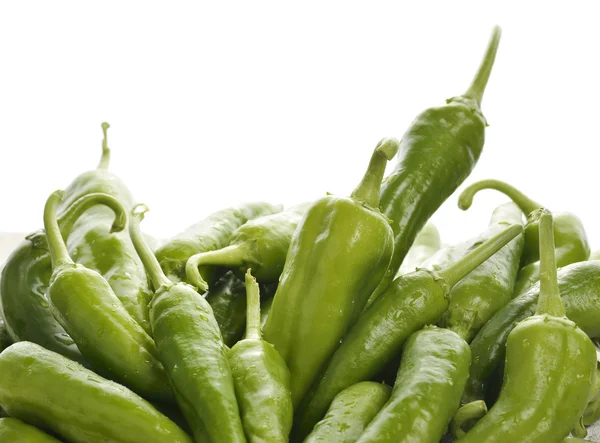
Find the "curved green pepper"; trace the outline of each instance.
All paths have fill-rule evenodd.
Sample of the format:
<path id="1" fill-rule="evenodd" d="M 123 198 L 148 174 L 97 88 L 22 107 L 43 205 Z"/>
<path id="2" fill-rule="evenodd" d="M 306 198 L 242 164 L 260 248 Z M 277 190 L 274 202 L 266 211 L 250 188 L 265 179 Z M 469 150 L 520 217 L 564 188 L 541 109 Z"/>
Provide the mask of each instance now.
<path id="1" fill-rule="evenodd" d="M 388 271 L 376 293 L 381 293 L 393 279 L 415 237 L 425 223 L 441 205 L 469 175 L 477 162 L 483 148 L 486 122 L 480 108 L 482 99 L 495 59 L 501 33 L 500 28 L 495 27 L 482 62 L 474 79 L 466 93 L 448 100 L 445 106 L 427 109 L 416 117 L 402 138 L 399 159 L 392 172 L 384 181 L 382 185 L 380 206 L 384 214 L 391 219 L 394 232 L 394 255 Z"/>
<path id="2" fill-rule="evenodd" d="M 354 443 L 360 436 L 364 430 L 390 398 L 391 388 L 384 384 L 369 381 L 365 381 L 353 385 L 340 392 L 334 399 L 325 416 L 314 428 L 303 443 L 333 442 L 340 443 Z"/>
<path id="3" fill-rule="evenodd" d="M 454 332 L 430 326 L 412 334 L 404 348 L 400 367 L 391 397 L 358 439 L 357 443 L 378 442 L 384 443 L 405 442 L 439 442 L 459 406 L 461 395 L 468 377 L 471 354 L 468 344 Z"/>
<path id="4" fill-rule="evenodd" d="M 246 441 L 234 389 L 234 382 L 228 358 L 228 349 L 223 342 L 219 326 L 207 301 L 191 286 L 185 283 L 173 283 L 166 277 L 156 257 L 146 243 L 139 226 L 144 214 L 148 209 L 142 205 L 137 205 L 131 213 L 129 231 L 135 247 L 146 268 L 156 292 L 150 304 L 150 321 L 159 356 L 164 366 L 178 403 L 198 442 L 211 441 L 216 442 L 241 443 Z"/>
<path id="5" fill-rule="evenodd" d="M 416 237 L 404 259 L 395 278 L 408 273 L 413 272 L 440 249 L 441 245 L 439 232 L 433 223 L 427 222 Z"/>
<path id="6" fill-rule="evenodd" d="M 554 219 L 554 230 L 556 250 L 556 261 L 559 268 L 573 263 L 587 260 L 590 254 L 590 248 L 585 230 L 581 221 L 576 215 L 568 213 L 553 213 Z M 519 295 L 528 289 L 540 279 L 539 228 L 538 223 L 528 223 L 525 230 L 525 244 L 521 264 L 522 268 L 519 272 L 515 286 L 515 295 Z M 471 185 L 464 190 L 459 197 L 459 207 L 464 210 L 469 208 L 476 193 L 484 189 L 494 189 L 506 195 L 517 204 L 524 214 L 529 214 L 528 222 L 532 214 L 543 206 L 530 199 L 512 186 L 498 180 L 482 180 Z"/>
<path id="7" fill-rule="evenodd" d="M 354 326 L 350 329 L 329 361 L 321 378 L 315 385 L 311 393 L 298 412 L 296 424 L 299 435 L 307 435 L 318 420 L 322 417 L 333 398 L 345 388 L 360 381 L 368 380 L 378 374 L 400 351 L 410 335 L 427 325 L 437 323 L 448 306 L 448 295 L 453 286 L 470 272 L 522 232 L 522 225 L 513 225 L 473 250 L 456 262 L 442 270 L 432 271 L 424 269 L 399 277 L 369 308 L 364 311 Z"/>
<path id="8" fill-rule="evenodd" d="M 6 349 L 0 356 L 0 406 L 12 416 L 44 429 L 49 429 L 69 441 L 82 442 L 165 443 L 191 443 L 191 439 L 175 424 L 159 412 L 149 403 L 122 385 L 105 379 L 69 359 L 30 342 L 19 342 Z"/>
<path id="9" fill-rule="evenodd" d="M 0 418 L 0 441 L 5 442 L 34 443 L 60 443 L 58 440 L 33 426 L 27 424 L 18 419 L 6 417 L 7 418 Z"/>
<path id="10" fill-rule="evenodd" d="M 74 263 L 70 257 L 60 233 L 56 218 L 56 209 L 62 198 L 62 191 L 56 191 L 48 198 L 44 211 L 44 223 L 53 270 L 47 295 L 51 310 L 57 320 L 72 338 L 85 358 L 98 371 L 115 379 L 145 396 L 161 400 L 172 400 L 172 393 L 162 366 L 158 360 L 155 344 L 147 333 L 136 323 L 125 309 L 106 280 L 97 272 Z M 117 215 L 113 230 L 124 229 L 128 220 L 122 206 Z"/>
<path id="11" fill-rule="evenodd" d="M 379 191 L 386 164 L 397 153 L 398 141 L 394 139 L 382 139 L 375 148 L 366 172 L 361 182 L 349 198 L 329 195 L 315 202 L 308 211 L 294 234 L 281 278 L 264 330 L 264 339 L 275 346 L 290 368 L 293 405 L 298 405 L 318 375 L 319 370 L 335 350 L 349 326 L 356 321 L 371 294 L 385 273 L 393 253 L 393 234 L 388 222 L 378 209 Z"/>
<path id="12" fill-rule="evenodd" d="M 293 410 L 290 387 L 290 374 L 285 362 L 274 347 L 261 339 L 260 320 L 260 305 L 259 286 L 248 269 L 245 282 L 248 300 L 247 321 L 245 338 L 237 343 L 231 349 L 229 353 L 229 359 L 234 380 L 236 395 L 240 409 L 245 434 L 249 442 L 280 442 L 284 443 L 288 441 L 293 419 Z"/>
<path id="13" fill-rule="evenodd" d="M 458 440 L 464 443 L 521 441 L 545 443 L 563 442 L 585 410 L 596 373 L 596 350 L 589 337 L 572 321 L 568 319 L 560 295 L 557 279 L 552 217 L 549 211 L 543 210 L 539 213 L 540 253 L 540 292 L 535 315 L 520 321 L 507 338 L 504 381 L 498 400 L 485 416 L 463 437 Z"/>

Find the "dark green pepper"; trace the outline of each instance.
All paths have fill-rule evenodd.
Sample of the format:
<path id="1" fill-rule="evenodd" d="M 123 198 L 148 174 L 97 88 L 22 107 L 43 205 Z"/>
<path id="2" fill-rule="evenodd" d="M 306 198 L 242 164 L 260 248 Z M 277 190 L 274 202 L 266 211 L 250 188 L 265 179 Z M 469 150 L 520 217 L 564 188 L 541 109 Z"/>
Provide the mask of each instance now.
<path id="1" fill-rule="evenodd" d="M 382 185 L 380 206 L 384 214 L 391 219 L 394 232 L 394 255 L 388 271 L 376 293 L 375 298 L 392 281 L 415 237 L 429 218 L 469 175 L 477 162 L 483 148 L 485 128 L 487 123 L 480 109 L 482 99 L 495 59 L 501 33 L 499 27 L 494 28 L 483 60 L 471 85 L 464 95 L 448 99 L 445 106 L 427 109 L 416 117 L 402 138 L 399 159 L 392 172 L 384 181 Z"/>
<path id="2" fill-rule="evenodd" d="M 382 139 L 375 148 L 366 172 L 361 182 L 348 198 L 330 195 L 316 201 L 309 209 L 299 225 L 292 239 L 285 265 L 264 330 L 264 338 L 278 350 L 290 368 L 293 402 L 297 406 L 317 377 L 320 369 L 336 349 L 349 326 L 356 321 L 371 294 L 385 273 L 393 253 L 393 234 L 388 221 L 378 209 L 380 186 L 387 162 L 397 153 L 398 141 L 394 139 Z"/>
<path id="3" fill-rule="evenodd" d="M 18 419 L 5 417 L 7 418 L 0 418 L 0 442 L 35 443 L 60 443 L 58 440 L 35 427 L 27 424 Z"/>
<path id="4" fill-rule="evenodd" d="M 568 213 L 554 213 L 554 223 L 557 267 L 561 268 L 570 264 L 587 260 L 590 254 L 590 248 L 585 230 L 581 221 L 576 215 Z M 519 272 L 515 286 L 515 295 L 519 295 L 528 289 L 540 279 L 539 246 L 539 228 L 537 223 L 528 223 L 525 232 L 525 244 L 521 264 L 522 268 Z M 459 207 L 464 210 L 469 208 L 476 193 L 484 189 L 494 189 L 506 195 L 517 204 L 524 214 L 529 214 L 528 221 L 532 214 L 543 206 L 529 198 L 512 186 L 498 180 L 482 180 L 471 185 L 464 190 L 459 197 Z"/>
<path id="5" fill-rule="evenodd" d="M 213 311 L 214 316 L 220 328 L 224 343 L 229 347 L 233 346 L 243 336 L 246 322 L 246 290 L 244 282 L 237 277 L 232 271 L 228 271 L 212 285 L 205 296 Z"/>
<path id="6" fill-rule="evenodd" d="M 182 282 L 174 283 L 166 277 L 156 257 L 146 243 L 139 226 L 147 207 L 138 204 L 133 210 L 130 219 L 130 234 L 136 249 L 147 270 L 155 290 L 150 307 L 150 321 L 159 356 L 164 366 L 181 410 L 192 430 L 196 441 L 201 442 L 205 441 L 235 443 L 246 442 L 234 389 L 234 382 L 228 357 L 228 348 L 223 342 L 219 326 L 213 314 L 211 306 L 192 286 Z"/>
<path id="7" fill-rule="evenodd" d="M 293 419 L 293 410 L 290 387 L 290 374 L 285 362 L 274 347 L 261 339 L 260 316 L 260 302 L 259 287 L 250 270 L 246 272 L 247 312 L 246 333 L 244 339 L 235 344 L 229 352 L 229 359 L 234 380 L 236 395 L 240 409 L 244 429 L 247 440 L 252 443 L 267 442 L 275 443 L 279 442 L 284 443 L 288 441 Z"/>
<path id="8" fill-rule="evenodd" d="M 321 376 L 297 414 L 296 428 L 301 436 L 307 435 L 326 410 L 333 398 L 345 388 L 360 381 L 368 380 L 376 375 L 399 353 L 409 336 L 427 325 L 437 323 L 448 306 L 448 295 L 453 286 L 465 276 L 522 232 L 522 225 L 513 225 L 473 250 L 456 262 L 442 270 L 433 271 L 424 269 L 399 277 L 389 287 L 369 308 L 365 310 L 343 339 L 341 344 L 331 358 Z"/>
<path id="9" fill-rule="evenodd" d="M 13 342 L 7 330 L 3 317 L 0 312 L 0 352 L 12 344 Z"/>
<path id="10" fill-rule="evenodd" d="M 69 359 L 30 342 L 18 342 L 0 353 L 0 406 L 14 417 L 44 429 L 49 429 L 68 441 L 78 442 L 163 443 L 191 443 L 191 439 L 174 423 L 156 410 L 152 405 L 122 385 L 105 379 Z"/>
<path id="11" fill-rule="evenodd" d="M 401 275 L 413 272 L 440 249 L 441 245 L 439 232 L 433 223 L 428 222 L 421 230 L 415 239 L 404 259 L 397 273 L 396 278 Z"/>
<path id="12" fill-rule="evenodd" d="M 44 211 L 44 224 L 53 268 L 47 295 L 53 315 L 72 338 L 87 361 L 99 372 L 115 379 L 145 396 L 159 400 L 172 400 L 172 393 L 162 366 L 158 359 L 155 345 L 151 338 L 138 323 L 133 320 L 108 283 L 99 273 L 73 262 L 68 253 L 56 220 L 56 209 L 62 198 L 63 191 L 56 191 L 48 198 Z M 122 206 L 115 220 L 113 230 L 124 229 L 128 220 Z"/>
<path id="13" fill-rule="evenodd" d="M 308 209 L 308 204 L 301 204 L 284 211 L 256 218 L 242 225 L 234 231 L 226 247 L 219 249 L 195 254 L 187 260 L 186 269 L 187 281 L 204 291 L 208 290 L 208 284 L 201 276 L 198 266 L 220 266 L 236 270 L 242 274 L 249 268 L 253 269 L 254 277 L 261 282 L 277 282 L 283 269 L 290 242 L 298 224 Z"/>

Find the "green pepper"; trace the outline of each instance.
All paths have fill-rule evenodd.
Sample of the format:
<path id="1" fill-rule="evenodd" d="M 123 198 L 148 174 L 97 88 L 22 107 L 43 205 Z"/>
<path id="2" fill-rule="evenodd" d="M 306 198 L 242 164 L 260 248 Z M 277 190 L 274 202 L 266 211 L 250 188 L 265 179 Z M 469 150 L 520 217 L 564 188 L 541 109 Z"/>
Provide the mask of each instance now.
<path id="1" fill-rule="evenodd" d="M 416 237 L 404 259 L 397 273 L 396 278 L 401 275 L 413 272 L 438 251 L 441 246 L 439 233 L 436 227 L 428 221 Z"/>
<path id="2" fill-rule="evenodd" d="M 485 128 L 487 123 L 480 109 L 483 96 L 495 59 L 501 33 L 500 28 L 495 27 L 482 62 L 474 79 L 466 93 L 448 100 L 445 106 L 427 109 L 416 117 L 402 138 L 399 159 L 392 172 L 384 181 L 382 185 L 380 206 L 384 214 L 391 219 L 394 232 L 394 255 L 388 271 L 376 293 L 375 297 L 385 289 L 395 276 L 416 235 L 431 216 L 470 174 L 480 156 L 484 143 Z"/>
<path id="3" fill-rule="evenodd" d="M 5 417 L 7 418 L 0 418 L 0 441 L 5 442 L 36 443 L 60 443 L 58 440 L 33 426 L 27 424 L 18 419 Z"/>
<path id="4" fill-rule="evenodd" d="M 191 443 L 191 439 L 175 424 L 159 412 L 149 403 L 125 387 L 102 377 L 65 357 L 30 342 L 20 342 L 12 345 L 0 354 L 0 406 L 14 417 L 44 429 L 49 429 L 68 441 L 80 442 L 163 443 Z"/>
<path id="5" fill-rule="evenodd" d="M 381 182 L 387 162 L 397 153 L 398 141 L 394 139 L 382 139 L 375 148 L 366 172 L 361 182 L 348 198 L 328 195 L 316 201 L 310 208 L 299 225 L 292 239 L 282 275 L 264 330 L 265 340 L 274 345 L 290 367 L 292 396 L 295 407 L 300 402 L 318 375 L 320 369 L 335 350 L 349 326 L 356 321 L 371 294 L 385 273 L 393 253 L 393 235 L 388 221 L 378 209 Z"/>
<path id="6" fill-rule="evenodd" d="M 333 442 L 340 443 L 353 443 L 358 439 L 365 429 L 389 399 L 391 391 L 390 387 L 384 384 L 369 381 L 365 381 L 353 385 L 340 392 L 334 399 L 325 416 L 314 428 L 303 443 Z"/>
<path id="7" fill-rule="evenodd" d="M 48 198 L 44 211 L 44 223 L 52 265 L 52 273 L 47 295 L 52 312 L 60 324 L 72 338 L 87 361 L 99 372 L 115 379 L 145 396 L 159 400 L 172 400 L 172 393 L 162 366 L 158 359 L 155 345 L 150 337 L 138 323 L 133 320 L 108 283 L 99 273 L 73 262 L 68 253 L 56 220 L 56 209 L 62 198 L 64 192 L 56 191 Z M 124 229 L 127 221 L 126 214 L 121 206 L 113 226 L 113 230 Z"/>
<path id="8" fill-rule="evenodd" d="M 142 205 L 137 205 L 131 213 L 129 231 L 135 247 L 148 273 L 155 291 L 150 307 L 150 321 L 159 356 L 164 366 L 181 410 L 192 430 L 196 441 L 201 442 L 208 441 L 233 443 L 246 441 L 234 389 L 234 382 L 228 357 L 228 349 L 223 342 L 221 332 L 210 305 L 192 286 L 182 282 L 174 283 L 167 278 L 156 257 L 146 243 L 139 226 L 144 214 L 148 209 Z"/>
<path id="9" fill-rule="evenodd" d="M 232 271 L 229 271 L 213 284 L 205 295 L 206 300 L 210 305 L 221 332 L 224 343 L 229 347 L 233 346 L 243 336 L 246 322 L 246 290 L 244 282 L 239 279 Z"/>
<path id="10" fill-rule="evenodd" d="M 285 362 L 274 347 L 261 339 L 260 316 L 260 302 L 259 287 L 249 268 L 246 274 L 245 284 L 247 295 L 247 322 L 245 338 L 237 343 L 230 350 L 229 359 L 234 380 L 236 393 L 246 437 L 249 442 L 287 442 L 292 426 L 293 410 L 290 387 L 290 374 Z"/>
<path id="11" fill-rule="evenodd" d="M 410 335 L 427 325 L 436 323 L 447 309 L 449 292 L 457 282 L 521 233 L 523 229 L 521 225 L 512 225 L 467 254 L 459 260 L 444 269 L 434 271 L 423 269 L 397 278 L 373 304 L 363 312 L 354 326 L 348 331 L 341 344 L 331 358 L 321 376 L 297 414 L 296 427 L 298 435 L 303 436 L 308 434 L 316 422 L 322 417 L 333 398 L 345 388 L 360 381 L 368 380 L 378 374 L 400 351 Z"/>
<path id="12" fill-rule="evenodd" d="M 539 213 L 540 275 L 540 289 L 538 303 L 535 314 L 518 323 L 507 338 L 504 381 L 498 400 L 484 417 L 463 437 L 458 440 L 464 443 L 518 442 L 541 443 L 563 442 L 585 410 L 596 373 L 596 350 L 589 337 L 572 321 L 567 318 L 565 308 L 561 300 L 557 278 L 552 216 L 549 211 L 542 209 Z"/>
<path id="13" fill-rule="evenodd" d="M 0 312 L 0 352 L 1 352 L 6 348 L 12 344 L 13 342 L 7 330 L 5 322 Z"/>
<path id="14" fill-rule="evenodd" d="M 412 334 L 404 348 L 400 367 L 391 397 L 367 427 L 356 443 L 379 442 L 383 443 L 406 442 L 439 442 L 459 405 L 462 392 L 468 378 L 471 355 L 468 344 L 455 333 L 449 330 L 430 326 Z"/>
<path id="15" fill-rule="evenodd" d="M 290 242 L 298 224 L 308 208 L 308 204 L 301 204 L 284 211 L 256 218 L 242 225 L 234 231 L 226 247 L 219 249 L 195 254 L 187 260 L 186 269 L 187 281 L 204 291 L 208 290 L 208 284 L 201 276 L 198 266 L 220 266 L 234 269 L 243 274 L 250 266 L 254 271 L 254 277 L 261 282 L 277 282 L 283 269 Z"/>
<path id="16" fill-rule="evenodd" d="M 590 249 L 586 233 L 581 221 L 576 215 L 568 213 L 553 213 L 554 219 L 554 233 L 555 237 L 557 266 L 561 268 L 572 263 L 588 260 Z M 528 223 L 525 233 L 525 244 L 521 264 L 522 268 L 519 272 L 515 286 L 515 295 L 520 295 L 540 279 L 539 228 L 537 223 Z M 512 186 L 498 180 L 482 180 L 471 185 L 464 190 L 459 197 L 459 207 L 464 210 L 469 208 L 476 193 L 484 189 L 494 189 L 506 195 L 518 205 L 524 214 L 529 214 L 528 221 L 532 214 L 543 206 L 529 198 Z"/>

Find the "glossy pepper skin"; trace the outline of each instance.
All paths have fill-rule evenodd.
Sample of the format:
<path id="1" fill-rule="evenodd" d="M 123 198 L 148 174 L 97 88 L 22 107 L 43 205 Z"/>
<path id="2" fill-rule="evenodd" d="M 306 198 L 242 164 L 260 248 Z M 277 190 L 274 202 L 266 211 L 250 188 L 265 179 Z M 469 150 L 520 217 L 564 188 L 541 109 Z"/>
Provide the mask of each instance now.
<path id="1" fill-rule="evenodd" d="M 60 443 L 58 440 L 35 427 L 27 424 L 20 420 L 13 418 L 6 417 L 4 418 L 0 418 L 0 441 L 5 442 L 36 443 Z"/>
<path id="2" fill-rule="evenodd" d="M 177 426 L 154 408 L 151 404 L 123 386 L 102 377 L 65 357 L 29 342 L 19 342 L 6 349 L 0 356 L 0 406 L 12 416 L 44 429 L 50 429 L 66 441 L 83 442 L 98 442 L 147 443 L 156 442 L 191 443 L 191 439 Z"/>
<path id="3" fill-rule="evenodd" d="M 500 28 L 495 27 L 481 65 L 471 85 L 465 94 L 449 99 L 445 106 L 427 109 L 416 117 L 402 138 L 399 153 L 398 161 L 392 172 L 382 183 L 380 207 L 383 213 L 391 219 L 394 232 L 394 256 L 388 271 L 376 295 L 382 292 L 396 274 L 415 237 L 426 222 L 440 206 L 469 175 L 477 162 L 484 144 L 484 134 L 487 123 L 480 109 L 483 94 L 493 66 L 501 34 Z"/>
<path id="4" fill-rule="evenodd" d="M 0 290 L 1 303 L 8 333 L 12 341 L 32 341 L 81 363 L 86 362 L 72 339 L 54 317 L 46 298 L 46 294 L 52 270 L 45 231 L 41 230 L 27 236 L 8 258 L 2 271 Z M 69 206 L 65 208 L 57 220 L 63 240 L 67 238 L 78 218 L 93 206 L 102 205 L 113 211 L 117 213 L 123 208 L 113 196 L 100 193 L 89 193 L 72 202 Z"/>
<path id="5" fill-rule="evenodd" d="M 570 264 L 587 260 L 590 255 L 590 248 L 586 233 L 581 221 L 576 215 L 569 213 L 553 213 L 554 219 L 554 229 L 557 267 L 561 268 Z M 525 244 L 520 269 L 515 286 L 515 296 L 523 293 L 540 279 L 539 232 L 539 227 L 537 223 L 528 223 L 525 232 Z M 494 189 L 506 195 L 517 204 L 524 214 L 532 214 L 543 206 L 529 198 L 509 184 L 496 180 L 490 180 L 478 181 L 466 188 L 459 197 L 459 207 L 464 210 L 469 208 L 476 193 L 484 189 Z"/>
<path id="6" fill-rule="evenodd" d="M 413 272 L 440 249 L 441 245 L 440 236 L 438 230 L 432 223 L 427 222 L 416 237 L 404 259 L 397 273 L 396 278 L 402 275 Z"/>
<path id="7" fill-rule="evenodd" d="M 251 443 L 269 442 L 274 443 L 284 443 L 288 442 L 293 420 L 293 410 L 290 386 L 290 373 L 283 359 L 272 345 L 262 340 L 260 326 L 260 300 L 258 284 L 248 269 L 245 280 L 248 302 L 246 333 L 244 339 L 235 344 L 229 352 L 229 358 L 246 438 Z"/>
<path id="8" fill-rule="evenodd" d="M 253 274 L 257 280 L 264 283 L 277 282 L 283 269 L 290 242 L 298 224 L 308 208 L 309 204 L 301 204 L 284 211 L 256 218 L 245 223 L 234 231 L 226 247 L 193 255 L 187 260 L 186 267 L 187 281 L 205 292 L 208 288 L 208 284 L 201 276 L 198 266 L 218 266 L 236 270 L 243 275 L 248 268 L 253 268 Z"/>
<path id="9" fill-rule="evenodd" d="M 401 350 L 406 340 L 415 332 L 427 325 L 437 323 L 448 306 L 448 295 L 453 286 L 462 278 L 522 232 L 522 225 L 513 225 L 467 254 L 456 262 L 442 270 L 432 271 L 424 269 L 399 277 L 369 308 L 364 311 L 352 328 L 348 331 L 341 344 L 331 358 L 321 376 L 297 414 L 295 434 L 302 436 L 307 435 L 326 410 L 333 398 L 345 388 L 360 381 L 368 380 L 377 375 Z"/>
<path id="10" fill-rule="evenodd" d="M 561 300 L 557 278 L 553 234 L 552 214 L 544 209 L 539 215 L 540 251 L 540 294 L 535 315 L 522 321 L 511 331 L 507 340 L 504 379 L 499 398 L 486 415 L 459 441 L 465 443 L 524 441 L 532 443 L 561 443 L 568 435 L 585 410 L 596 373 L 596 350 L 589 337 L 572 321 L 565 316 L 565 310 Z"/>
<path id="11" fill-rule="evenodd" d="M 273 344 L 285 360 L 290 370 L 293 403 L 297 406 L 317 377 L 320 369 L 335 350 L 349 326 L 356 321 L 371 294 L 385 273 L 393 253 L 393 235 L 388 221 L 378 209 L 380 186 L 386 164 L 397 152 L 399 142 L 394 139 L 384 139 L 376 146 L 362 181 L 349 197 L 342 197 L 329 195 L 315 202 L 305 215 L 293 236 L 279 285 L 263 331 L 265 340 Z"/>
<path id="12" fill-rule="evenodd" d="M 340 443 L 355 443 L 367 426 L 390 398 L 391 388 L 387 385 L 369 381 L 364 381 L 351 386 L 339 393 L 334 399 L 325 416 L 314 428 L 303 443 L 333 442 Z"/>
<path id="13" fill-rule="evenodd" d="M 504 359 L 507 339 L 516 324 L 535 313 L 540 291 L 539 282 L 525 293 L 518 296 L 495 314 L 480 330 L 470 345 L 472 353 L 472 362 L 469 379 L 463 395 L 463 403 L 484 399 L 484 394 L 490 382 L 490 378 L 496 369 L 500 367 Z M 600 261 L 589 261 L 571 264 L 558 271 L 558 284 L 567 317 L 573 321 L 591 338 L 600 337 Z"/>
<path id="14" fill-rule="evenodd" d="M 439 443 L 453 415 L 459 407 L 461 395 L 468 377 L 471 354 L 468 344 L 454 332 L 433 326 L 429 326 L 413 334 L 407 342 L 404 348 L 400 367 L 390 399 L 371 422 L 357 441 L 359 443 L 378 442 L 383 443 L 408 442 Z"/>
<path id="15" fill-rule="evenodd" d="M 172 393 L 162 366 L 158 359 L 155 345 L 151 338 L 128 313 L 106 280 L 97 272 L 75 263 L 70 258 L 56 221 L 56 209 L 62 198 L 64 192 L 56 191 L 48 198 L 44 211 L 44 224 L 53 268 L 47 295 L 52 313 L 61 325 L 73 339 L 86 360 L 99 372 L 108 376 L 131 388 L 142 395 L 158 400 L 172 400 Z M 116 217 L 114 230 L 124 229 L 128 220 L 122 206 Z"/>
<path id="16" fill-rule="evenodd" d="M 195 441 L 241 443 L 246 441 L 234 388 L 234 382 L 228 357 L 228 349 L 223 342 L 219 326 L 207 301 L 192 286 L 182 282 L 174 283 L 167 278 L 154 254 L 146 243 L 139 226 L 147 207 L 138 204 L 131 213 L 129 228 L 131 237 L 138 253 L 147 270 L 155 291 L 150 307 L 150 317 L 153 334 L 160 359 L 164 366 L 181 410 L 193 432 Z"/>

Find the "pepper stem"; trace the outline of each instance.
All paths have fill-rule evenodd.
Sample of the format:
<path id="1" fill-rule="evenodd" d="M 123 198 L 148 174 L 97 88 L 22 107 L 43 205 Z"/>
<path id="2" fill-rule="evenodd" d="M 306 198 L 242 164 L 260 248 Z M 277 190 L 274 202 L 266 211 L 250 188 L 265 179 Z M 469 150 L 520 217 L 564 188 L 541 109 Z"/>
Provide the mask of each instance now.
<path id="1" fill-rule="evenodd" d="M 475 194 L 484 189 L 494 189 L 504 194 L 512 200 L 520 209 L 525 215 L 527 215 L 539 209 L 543 208 L 543 206 L 528 197 L 516 188 L 509 184 L 499 180 L 489 179 L 476 182 L 467 187 L 460 195 L 458 201 L 459 209 L 466 210 L 470 208 Z"/>
<path id="2" fill-rule="evenodd" d="M 261 326 L 260 303 L 260 295 L 259 286 L 256 280 L 251 273 L 251 269 L 248 269 L 245 275 L 245 280 L 247 299 L 247 307 L 246 330 L 245 339 L 261 339 Z"/>
<path id="3" fill-rule="evenodd" d="M 149 276 L 156 292 L 162 286 L 169 286 L 173 284 L 166 276 L 154 254 L 146 242 L 140 228 L 140 223 L 143 219 L 145 213 L 149 210 L 147 206 L 142 204 L 138 204 L 132 209 L 130 217 L 129 232 L 134 246 Z"/>
<path id="4" fill-rule="evenodd" d="M 58 218 L 58 223 L 62 237 L 67 238 L 71 231 L 73 226 L 80 216 L 91 207 L 99 204 L 107 206 L 115 212 L 115 219 L 111 228 L 111 232 L 120 232 L 125 229 L 127 222 L 127 215 L 126 211 L 120 202 L 112 196 L 102 193 L 93 193 L 82 196 L 69 206 Z"/>
<path id="5" fill-rule="evenodd" d="M 435 272 L 445 283 L 450 289 L 463 278 L 503 247 L 523 231 L 523 226 L 515 224 L 509 226 L 499 233 L 489 239 L 476 248 L 470 251 L 458 260 L 444 269 Z"/>
<path id="6" fill-rule="evenodd" d="M 501 29 L 499 26 L 495 26 L 493 30 L 485 53 L 479 68 L 470 86 L 463 95 L 476 101 L 479 107 L 481 106 L 482 98 L 490 76 L 495 60 L 501 36 Z"/>
<path id="7" fill-rule="evenodd" d="M 551 212 L 545 209 L 539 210 L 539 234 L 540 256 L 540 290 L 536 312 L 536 315 L 548 314 L 552 316 L 563 317 L 566 315 L 564 306 L 561 299 L 557 278 L 557 274 L 555 254 L 553 219 Z"/>
<path id="8" fill-rule="evenodd" d="M 458 410 L 454 416 L 450 425 L 450 433 L 454 439 L 458 439 L 464 436 L 470 428 L 467 427 L 472 427 L 474 422 L 482 418 L 488 411 L 486 404 L 483 400 L 478 400 L 466 404 L 460 408 Z"/>
<path id="9" fill-rule="evenodd" d="M 74 263 L 69 254 L 59 228 L 56 215 L 57 209 L 64 195 L 64 191 L 60 190 L 57 190 L 50 195 L 46 202 L 43 215 L 44 221 L 44 227 L 46 234 L 51 260 L 52 267 L 56 268 L 60 266 Z"/>
<path id="10" fill-rule="evenodd" d="M 378 208 L 380 199 L 380 190 L 381 184 L 386 167 L 388 161 L 394 157 L 398 151 L 400 142 L 394 138 L 383 138 L 377 145 L 373 153 L 367 169 L 361 181 L 351 194 L 351 198 L 363 203 L 372 208 Z"/>
<path id="11" fill-rule="evenodd" d="M 108 169 L 110 160 L 110 149 L 107 143 L 107 131 L 110 126 L 108 122 L 103 122 L 101 125 L 103 133 L 102 149 L 102 153 L 100 161 L 97 169 Z"/>

